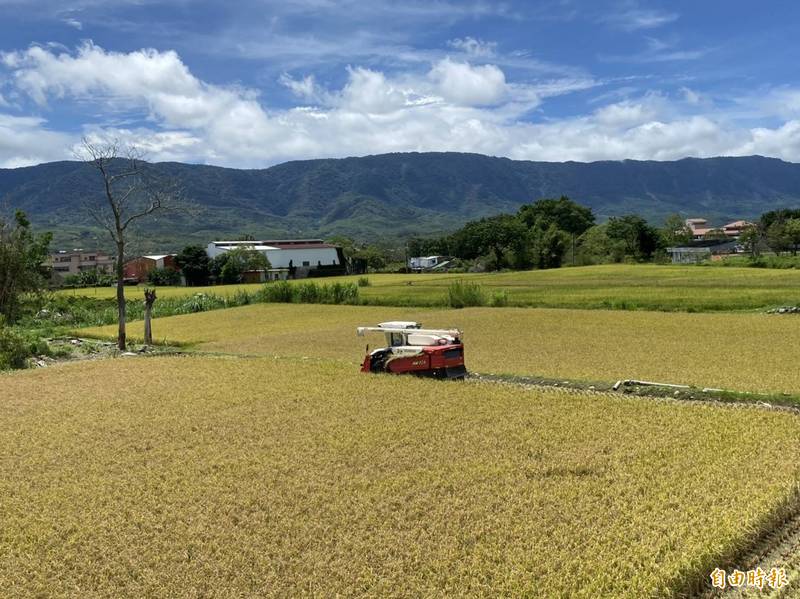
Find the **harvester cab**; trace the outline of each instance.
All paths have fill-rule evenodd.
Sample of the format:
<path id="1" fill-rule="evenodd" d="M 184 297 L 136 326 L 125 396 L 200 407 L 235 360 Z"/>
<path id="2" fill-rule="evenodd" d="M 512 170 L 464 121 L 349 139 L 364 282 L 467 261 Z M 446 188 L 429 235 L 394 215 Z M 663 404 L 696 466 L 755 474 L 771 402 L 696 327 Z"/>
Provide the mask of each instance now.
<path id="1" fill-rule="evenodd" d="M 420 323 L 405 321 L 391 321 L 381 323 L 373 327 L 357 327 L 357 334 L 362 337 L 368 333 L 380 333 L 385 336 L 386 347 L 369 351 L 369 345 L 361 368 L 361 372 L 387 372 L 397 374 L 411 374 L 445 379 L 463 379 L 467 374 L 464 361 L 463 335 L 459 329 L 423 329 Z"/>

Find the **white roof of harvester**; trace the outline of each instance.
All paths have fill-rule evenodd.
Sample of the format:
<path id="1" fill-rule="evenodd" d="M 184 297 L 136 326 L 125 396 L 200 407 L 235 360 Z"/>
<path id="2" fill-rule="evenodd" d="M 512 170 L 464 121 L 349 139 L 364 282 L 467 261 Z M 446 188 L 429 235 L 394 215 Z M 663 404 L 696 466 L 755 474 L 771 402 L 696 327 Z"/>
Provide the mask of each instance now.
<path id="1" fill-rule="evenodd" d="M 377 327 L 388 329 L 418 329 L 422 327 L 419 323 L 411 321 L 386 321 L 388 322 L 379 323 Z"/>

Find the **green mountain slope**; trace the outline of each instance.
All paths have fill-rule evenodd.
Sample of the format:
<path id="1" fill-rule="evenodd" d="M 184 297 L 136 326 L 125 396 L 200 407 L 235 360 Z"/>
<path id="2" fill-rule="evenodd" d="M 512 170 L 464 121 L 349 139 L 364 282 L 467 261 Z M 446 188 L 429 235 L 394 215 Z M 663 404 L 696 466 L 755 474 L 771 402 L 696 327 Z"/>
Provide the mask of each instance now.
<path id="1" fill-rule="evenodd" d="M 565 194 L 593 208 L 599 219 L 634 211 L 656 221 L 673 212 L 719 220 L 755 217 L 767 209 L 800 205 L 800 165 L 757 156 L 682 160 L 669 162 L 625 161 L 543 163 L 458 153 L 397 153 L 356 158 L 295 161 L 260 170 L 243 170 L 176 163 L 159 163 L 154 166 L 165 175 L 179 179 L 193 208 L 190 213 L 171 214 L 149 222 L 141 236 L 141 251 L 177 249 L 189 241 L 202 242 L 249 232 L 257 237 L 312 236 L 341 233 L 364 239 L 434 234 L 456 228 L 467 220 L 504 211 L 515 211 L 519 205 L 540 198 Z M 108 246 L 107 241 L 88 218 L 81 206 L 101 192 L 96 172 L 78 162 L 58 162 L 17 169 L 0 169 L 0 209 L 24 209 L 38 228 L 54 230 L 57 246 Z"/>

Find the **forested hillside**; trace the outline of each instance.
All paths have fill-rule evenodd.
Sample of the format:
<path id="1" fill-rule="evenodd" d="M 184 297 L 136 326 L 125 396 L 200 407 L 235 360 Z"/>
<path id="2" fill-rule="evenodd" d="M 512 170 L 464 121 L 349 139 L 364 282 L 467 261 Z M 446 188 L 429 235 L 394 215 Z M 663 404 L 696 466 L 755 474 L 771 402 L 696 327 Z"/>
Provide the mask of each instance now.
<path id="1" fill-rule="evenodd" d="M 255 171 L 175 163 L 159 163 L 154 166 L 163 174 L 180 180 L 191 209 L 149 221 L 140 249 L 173 250 L 190 241 L 205 242 L 213 238 L 250 234 L 259 237 L 309 236 L 343 234 L 365 240 L 441 233 L 453 230 L 470 219 L 516 209 L 523 203 L 564 194 L 592 208 L 600 221 L 610 216 L 636 212 L 658 223 L 669 213 L 704 216 L 713 220 L 751 218 L 773 208 L 800 205 L 800 165 L 756 156 L 682 160 L 669 162 L 625 161 L 543 163 L 458 153 L 398 153 L 363 157 L 290 162 Z M 26 211 L 37 228 L 53 230 L 56 246 L 105 246 L 107 241 L 82 209 L 86 199 L 101 193 L 96 172 L 79 162 L 58 162 L 17 169 L 0 169 L 0 205 L 4 211 L 20 208 Z"/>

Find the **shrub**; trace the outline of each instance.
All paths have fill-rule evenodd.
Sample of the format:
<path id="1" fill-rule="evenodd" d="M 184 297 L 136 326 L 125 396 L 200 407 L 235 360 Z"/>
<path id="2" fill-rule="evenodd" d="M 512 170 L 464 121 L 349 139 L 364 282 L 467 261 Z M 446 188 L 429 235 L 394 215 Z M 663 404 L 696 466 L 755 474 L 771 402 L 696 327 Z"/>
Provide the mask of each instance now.
<path id="1" fill-rule="evenodd" d="M 297 300 L 301 303 L 321 303 L 321 288 L 312 282 L 306 282 L 297 286 Z"/>
<path id="2" fill-rule="evenodd" d="M 49 346 L 44 340 L 34 334 L 21 334 L 6 326 L 2 320 L 0 320 L 0 370 L 17 369 L 25 368 L 29 357 L 40 354 L 50 354 Z"/>
<path id="3" fill-rule="evenodd" d="M 506 291 L 502 290 L 498 290 L 493 293 L 490 302 L 491 306 L 496 307 L 504 307 L 508 305 L 508 295 Z"/>
<path id="4" fill-rule="evenodd" d="M 322 302 L 334 304 L 357 304 L 359 297 L 359 289 L 357 285 L 352 283 L 347 283 L 343 284 L 338 282 L 329 286 L 327 285 L 322 286 Z"/>
<path id="5" fill-rule="evenodd" d="M 225 299 L 212 294 L 197 293 L 188 298 L 182 300 L 178 305 L 173 307 L 163 303 L 159 306 L 155 305 L 161 308 L 168 313 L 176 313 L 181 314 L 201 312 L 214 309 L 225 307 L 226 303 Z"/>
<path id="6" fill-rule="evenodd" d="M 368 277 L 359 277 L 358 282 L 357 280 L 358 287 L 367 287 L 371 286 L 371 283 Z"/>
<path id="7" fill-rule="evenodd" d="M 486 305 L 486 295 L 482 286 L 478 284 L 461 280 L 458 280 L 448 286 L 447 301 L 447 305 L 453 308 L 460 308 L 472 306 L 481 306 Z"/>
<path id="8" fill-rule="evenodd" d="M 286 281 L 277 281 L 266 284 L 260 292 L 261 301 L 283 303 L 290 303 L 295 301 L 295 290 L 293 286 Z"/>

